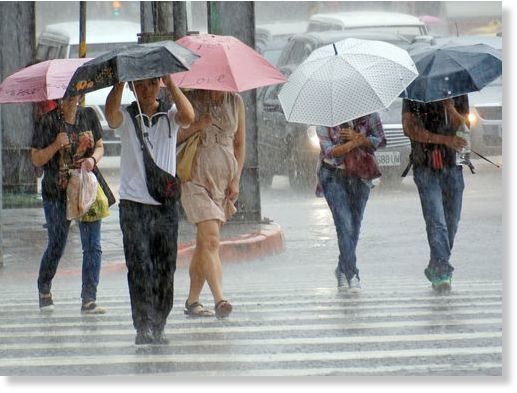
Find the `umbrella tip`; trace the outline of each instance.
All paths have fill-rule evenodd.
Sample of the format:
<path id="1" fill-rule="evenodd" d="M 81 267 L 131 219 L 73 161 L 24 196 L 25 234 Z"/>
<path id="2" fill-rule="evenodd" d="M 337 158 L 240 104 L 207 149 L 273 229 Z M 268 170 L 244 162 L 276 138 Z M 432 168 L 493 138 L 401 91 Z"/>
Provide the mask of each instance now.
<path id="1" fill-rule="evenodd" d="M 336 56 L 338 54 L 337 49 L 335 43 L 333 43 L 333 46 L 335 53 Z"/>

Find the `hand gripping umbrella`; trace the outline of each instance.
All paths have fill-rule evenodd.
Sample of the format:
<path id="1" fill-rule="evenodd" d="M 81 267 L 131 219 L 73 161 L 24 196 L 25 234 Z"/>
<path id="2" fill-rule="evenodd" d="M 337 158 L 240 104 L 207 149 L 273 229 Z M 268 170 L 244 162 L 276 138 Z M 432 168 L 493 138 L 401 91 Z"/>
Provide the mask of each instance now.
<path id="1" fill-rule="evenodd" d="M 388 107 L 417 75 L 416 67 L 406 51 L 386 42 L 355 39 L 351 38 L 316 49 L 291 75 L 278 95 L 287 121 L 332 127 Z"/>
<path id="2" fill-rule="evenodd" d="M 463 45 L 451 42 L 439 44 L 415 44 L 407 50 L 414 61 L 420 75 L 415 79 L 401 95 L 402 98 L 423 102 L 430 102 L 458 96 L 480 90 L 502 74 L 502 55 L 501 51 L 485 44 Z"/>
<path id="3" fill-rule="evenodd" d="M 110 86 L 116 83 L 159 77 L 176 72 L 188 70 L 193 62 L 199 57 L 195 53 L 172 41 L 163 41 L 154 43 L 140 44 L 134 44 L 113 50 L 95 58 L 77 69 L 70 82 L 64 96 L 82 94 Z"/>

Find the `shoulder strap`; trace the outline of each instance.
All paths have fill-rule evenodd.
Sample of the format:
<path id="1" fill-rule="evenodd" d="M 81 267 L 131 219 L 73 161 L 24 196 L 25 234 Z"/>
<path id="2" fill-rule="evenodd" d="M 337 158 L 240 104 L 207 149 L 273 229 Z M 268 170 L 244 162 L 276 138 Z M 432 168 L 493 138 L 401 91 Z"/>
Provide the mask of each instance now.
<path id="1" fill-rule="evenodd" d="M 136 107 L 136 102 L 134 102 L 130 105 L 126 109 L 130 116 L 134 126 L 137 137 L 140 143 L 141 147 L 142 150 L 145 151 L 150 154 L 148 150 L 148 148 L 143 139 L 143 133 L 141 129 L 140 125 L 136 117 L 138 110 Z"/>

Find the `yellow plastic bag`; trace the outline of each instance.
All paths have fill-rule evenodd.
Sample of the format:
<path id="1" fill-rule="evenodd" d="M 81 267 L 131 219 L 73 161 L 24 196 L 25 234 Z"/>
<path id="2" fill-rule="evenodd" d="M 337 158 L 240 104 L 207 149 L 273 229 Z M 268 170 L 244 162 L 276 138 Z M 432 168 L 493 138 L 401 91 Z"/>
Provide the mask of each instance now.
<path id="1" fill-rule="evenodd" d="M 97 191 L 96 198 L 94 202 L 91 206 L 87 213 L 83 215 L 80 219 L 80 221 L 87 222 L 92 222 L 97 221 L 110 215 L 109 208 L 108 199 L 103 191 L 99 183 L 97 186 Z"/>
<path id="2" fill-rule="evenodd" d="M 200 142 L 200 134 L 201 133 L 197 132 L 189 137 L 180 150 L 177 155 L 177 166 L 176 173 L 183 183 L 190 181 L 192 178 L 192 167 L 196 156 L 197 148 Z"/>

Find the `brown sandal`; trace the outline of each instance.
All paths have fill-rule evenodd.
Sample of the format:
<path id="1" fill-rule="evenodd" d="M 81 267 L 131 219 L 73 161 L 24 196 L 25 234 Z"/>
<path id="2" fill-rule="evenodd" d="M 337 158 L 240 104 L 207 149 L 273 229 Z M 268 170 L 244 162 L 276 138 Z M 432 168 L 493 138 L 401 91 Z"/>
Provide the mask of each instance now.
<path id="1" fill-rule="evenodd" d="M 185 303 L 184 314 L 194 317 L 213 317 L 215 313 L 208 309 L 204 308 L 204 307 L 201 303 L 197 302 L 195 302 L 189 305 L 187 300 Z"/>
<path id="2" fill-rule="evenodd" d="M 226 300 L 220 300 L 215 306 L 215 314 L 218 319 L 225 318 L 229 316 L 229 315 L 232 311 L 232 305 Z"/>

